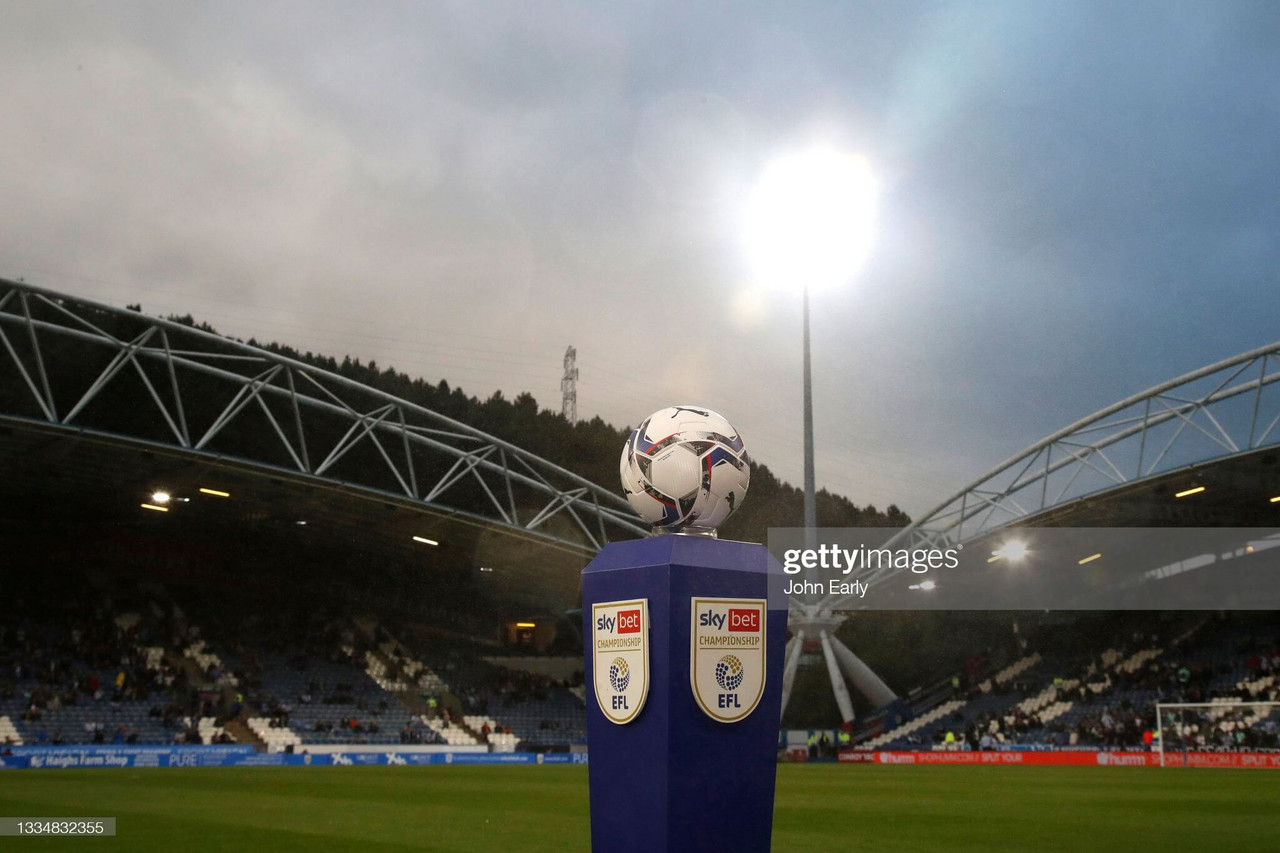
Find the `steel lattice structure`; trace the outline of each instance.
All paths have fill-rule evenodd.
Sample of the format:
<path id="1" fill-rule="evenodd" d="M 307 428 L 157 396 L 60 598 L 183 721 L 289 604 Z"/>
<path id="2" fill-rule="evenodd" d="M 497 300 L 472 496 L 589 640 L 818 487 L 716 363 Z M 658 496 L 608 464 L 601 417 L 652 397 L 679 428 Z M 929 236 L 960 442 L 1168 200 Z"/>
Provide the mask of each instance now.
<path id="1" fill-rule="evenodd" d="M 1045 511 L 1088 496 L 1160 476 L 1191 465 L 1238 455 L 1280 442 L 1280 348 L 1280 341 L 1212 364 L 1133 395 L 1056 432 L 1007 459 L 895 535 L 884 547 L 951 547 L 1015 523 L 1024 522 Z M 892 570 L 868 575 L 874 583 L 892 574 Z"/>
<path id="2" fill-rule="evenodd" d="M 253 465 L 336 482 L 458 514 L 593 553 L 612 539 L 649 535 L 623 498 L 534 454 L 445 415 L 304 362 L 187 325 L 0 278 L 0 391 L 0 420 L 29 421 L 149 444 L 158 443 L 197 456 L 236 456 Z M 134 408 L 124 427 L 103 428 L 91 413 L 119 403 L 122 393 Z M 240 437 L 229 451 L 225 446 L 232 433 Z"/>
<path id="3" fill-rule="evenodd" d="M 1210 365 L 1126 398 L 1045 438 L 1004 461 L 879 546 L 883 548 L 952 548 L 1019 522 L 1033 523 L 1037 515 L 1080 499 L 1169 474 L 1187 466 L 1236 457 L 1280 442 L 1280 341 Z M 853 714 L 844 675 L 876 694 L 880 703 L 888 688 L 847 649 L 835 646 L 834 633 L 844 617 L 838 612 L 849 599 L 831 595 L 817 605 L 792 606 L 789 625 L 798 644 L 806 636 L 821 637 L 829 676 L 843 719 L 851 721 Z M 886 567 L 860 573 L 857 578 L 874 587 L 907 570 Z M 784 695 L 788 694 L 799 660 L 799 653 L 788 657 L 784 677 Z"/>

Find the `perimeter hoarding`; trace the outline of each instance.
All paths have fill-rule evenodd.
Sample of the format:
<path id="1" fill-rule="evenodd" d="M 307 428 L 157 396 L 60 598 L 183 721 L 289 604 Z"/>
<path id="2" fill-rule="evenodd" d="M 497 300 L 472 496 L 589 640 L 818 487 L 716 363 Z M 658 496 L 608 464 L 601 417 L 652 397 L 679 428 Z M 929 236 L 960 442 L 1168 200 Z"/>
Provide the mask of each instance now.
<path id="1" fill-rule="evenodd" d="M 916 751 L 849 750 L 839 753 L 839 762 L 891 765 L 1046 766 L 1161 767 L 1160 754 L 1155 752 L 1093 750 L 1015 751 Z M 1165 767 L 1280 769 L 1280 752 L 1189 752 L 1185 754 L 1170 752 L 1165 755 Z"/>
<path id="2" fill-rule="evenodd" d="M 0 769 L 156 768 L 181 767 L 273 766 L 444 765 L 547 765 L 588 764 L 587 753 L 538 753 L 522 752 L 506 753 L 404 750 L 394 747 L 382 749 L 359 747 L 315 753 L 261 753 L 246 745 L 222 746 L 144 746 L 121 747 L 83 746 L 8 746 L 0 756 Z"/>

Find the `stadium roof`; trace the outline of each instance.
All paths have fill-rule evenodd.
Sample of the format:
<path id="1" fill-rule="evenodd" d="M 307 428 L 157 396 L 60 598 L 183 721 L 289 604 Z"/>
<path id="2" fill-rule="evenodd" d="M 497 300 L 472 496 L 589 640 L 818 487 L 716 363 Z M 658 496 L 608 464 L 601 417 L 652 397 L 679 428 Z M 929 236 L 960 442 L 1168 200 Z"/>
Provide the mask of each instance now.
<path id="1" fill-rule="evenodd" d="M 1128 397 L 1058 431 L 1009 458 L 938 505 L 885 543 L 885 547 L 919 548 L 972 546 L 984 553 L 1012 527 L 1125 527 L 1276 528 L 1280 522 L 1280 475 L 1280 342 L 1217 362 Z M 1131 570 L 1138 574 L 1175 556 L 1152 551 L 1143 560 L 1132 561 Z M 902 572 L 891 569 L 867 573 L 862 579 L 879 586 Z M 840 608 L 847 600 L 831 598 L 822 606 Z"/>
<path id="2" fill-rule="evenodd" d="M 105 531 L 127 528 L 156 536 L 165 531 L 234 549 L 249 529 L 283 542 L 305 539 L 367 571 L 386 561 L 484 574 L 481 583 L 510 610 L 561 613 L 577 600 L 579 571 L 604 542 L 648 534 L 621 497 L 508 442 L 421 406 L 303 362 L 193 327 L 6 280 L 0 282 L 0 494 L 11 539 L 33 548 L 53 529 L 77 529 L 77 537 L 60 537 L 59 547 L 99 547 Z M 156 489 L 174 496 L 165 513 L 141 507 Z"/>

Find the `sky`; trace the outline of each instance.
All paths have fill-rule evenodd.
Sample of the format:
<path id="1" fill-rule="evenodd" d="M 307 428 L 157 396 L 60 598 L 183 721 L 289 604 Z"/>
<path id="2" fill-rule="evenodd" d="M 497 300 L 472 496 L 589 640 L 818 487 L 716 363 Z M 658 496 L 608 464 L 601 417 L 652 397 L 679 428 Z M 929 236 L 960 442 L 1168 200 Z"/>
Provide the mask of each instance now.
<path id="1" fill-rule="evenodd" d="M 0 275 L 154 314 L 189 313 L 228 334 L 375 362 L 479 395 L 532 393 L 543 407 L 559 410 L 563 350 L 577 347 L 579 416 L 630 426 L 667 404 L 709 405 L 736 424 L 754 457 L 793 484 L 801 483 L 801 300 L 795 290 L 762 288 L 750 264 L 743 217 L 752 188 L 775 158 L 820 144 L 866 158 L 878 187 L 876 223 L 867 260 L 847 282 L 811 295 L 817 485 L 882 508 L 893 502 L 916 517 L 1015 452 L 1067 424 L 1152 385 L 1280 337 L 1280 4 L 1264 3 L 708 2 L 85 2 L 0 0 Z"/>

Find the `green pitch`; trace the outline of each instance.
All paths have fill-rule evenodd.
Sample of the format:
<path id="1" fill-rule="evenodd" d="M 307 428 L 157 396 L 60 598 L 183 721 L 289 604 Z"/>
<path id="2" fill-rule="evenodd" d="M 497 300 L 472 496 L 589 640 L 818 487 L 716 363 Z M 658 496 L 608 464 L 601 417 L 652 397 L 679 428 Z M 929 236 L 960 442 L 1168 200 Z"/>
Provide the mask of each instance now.
<path id="1" fill-rule="evenodd" d="M 401 850 L 448 851 L 586 851 L 589 843 L 586 770 L 580 767 L 327 767 L 319 768 L 268 768 L 8 771 L 0 775 L 0 816 L 117 817 L 116 838 L 4 841 L 3 848 L 154 851 Z M 1279 843 L 1280 773 L 1267 771 L 1171 770 L 1113 768 L 802 766 L 780 766 L 773 849 L 779 853 L 823 851 L 1134 851 L 1181 850 L 1274 851 Z"/>

